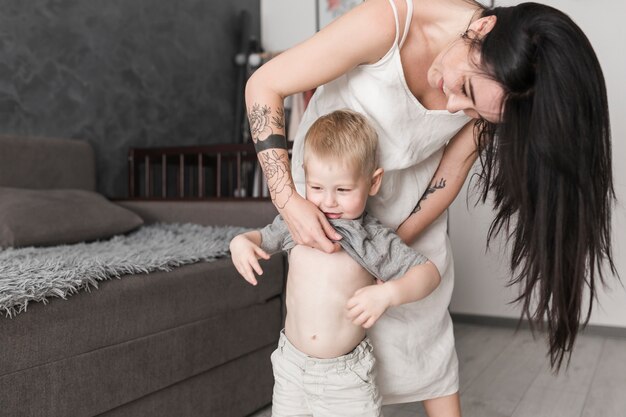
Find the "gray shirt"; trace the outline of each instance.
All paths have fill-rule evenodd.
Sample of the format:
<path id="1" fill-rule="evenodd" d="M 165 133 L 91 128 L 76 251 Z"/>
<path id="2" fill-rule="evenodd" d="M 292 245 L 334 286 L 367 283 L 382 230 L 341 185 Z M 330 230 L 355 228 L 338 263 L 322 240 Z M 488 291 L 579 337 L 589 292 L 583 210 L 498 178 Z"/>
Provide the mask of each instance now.
<path id="1" fill-rule="evenodd" d="M 384 226 L 377 219 L 365 213 L 360 217 L 354 220 L 338 219 L 329 219 L 330 223 L 342 237 L 338 242 L 345 251 L 358 263 L 374 276 L 384 281 L 402 276 L 413 266 L 424 263 L 429 260 L 405 244 L 393 230 Z M 284 221 L 279 214 L 272 223 L 260 230 L 262 238 L 261 248 L 270 254 L 282 251 L 288 251 L 296 245 Z"/>

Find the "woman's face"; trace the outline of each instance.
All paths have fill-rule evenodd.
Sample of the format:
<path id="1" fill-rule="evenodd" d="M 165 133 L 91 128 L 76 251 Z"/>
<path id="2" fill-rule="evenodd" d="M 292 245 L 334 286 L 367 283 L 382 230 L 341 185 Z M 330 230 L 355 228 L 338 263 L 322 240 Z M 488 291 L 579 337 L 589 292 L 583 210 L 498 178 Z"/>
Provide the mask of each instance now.
<path id="1" fill-rule="evenodd" d="M 440 90 L 446 96 L 447 102 L 446 109 L 453 113 L 460 111 L 473 118 L 482 118 L 490 122 L 496 123 L 500 121 L 502 100 L 504 95 L 504 90 L 497 82 L 491 79 L 480 70 L 480 56 L 479 51 L 470 49 L 470 42 L 460 37 L 436 57 L 428 72 L 428 81 L 430 86 Z"/>

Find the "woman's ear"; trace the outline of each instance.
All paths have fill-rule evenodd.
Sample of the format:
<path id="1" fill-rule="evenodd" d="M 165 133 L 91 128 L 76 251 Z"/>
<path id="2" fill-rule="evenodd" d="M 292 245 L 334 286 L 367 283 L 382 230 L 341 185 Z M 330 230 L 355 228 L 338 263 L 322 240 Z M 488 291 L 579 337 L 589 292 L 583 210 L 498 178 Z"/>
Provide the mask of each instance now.
<path id="1" fill-rule="evenodd" d="M 471 23 L 468 30 L 475 33 L 480 37 L 482 37 L 489 33 L 492 30 L 496 23 L 497 18 L 493 15 L 489 15 L 491 16 L 486 16 L 478 19 Z"/>
<path id="2" fill-rule="evenodd" d="M 377 168 L 379 169 L 376 169 L 372 176 L 372 179 L 369 194 L 371 196 L 377 194 L 380 188 L 384 171 L 382 168 Z"/>

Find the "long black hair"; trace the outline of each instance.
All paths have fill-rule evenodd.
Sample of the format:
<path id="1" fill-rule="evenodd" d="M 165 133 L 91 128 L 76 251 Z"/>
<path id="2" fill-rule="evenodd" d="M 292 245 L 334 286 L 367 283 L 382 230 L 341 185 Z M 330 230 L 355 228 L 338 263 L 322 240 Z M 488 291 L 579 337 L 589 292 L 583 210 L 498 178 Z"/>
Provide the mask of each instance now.
<path id="1" fill-rule="evenodd" d="M 511 7 L 500 7 L 484 10 L 482 16 L 496 16 L 495 27 L 487 34 L 472 44 L 480 50 L 480 66 L 505 89 L 501 122 L 494 124 L 480 119 L 475 128 L 482 169 L 480 177 L 481 199 L 484 203 L 491 191 L 496 214 L 488 232 L 488 241 L 503 230 L 511 247 L 511 285 L 520 284 L 520 295 L 515 301 L 523 305 L 522 316 L 548 330 L 549 355 L 552 367 L 559 369 L 567 353 L 571 354 L 581 321 L 588 322 L 599 282 L 604 284 L 603 263 L 607 263 L 612 274 L 617 275 L 611 253 L 611 211 L 615 198 L 612 180 L 610 129 L 606 89 L 602 71 L 590 42 L 578 26 L 565 14 L 551 7 L 534 3 L 526 3 Z M 588 309 L 582 313 L 585 287 L 589 289 Z"/>

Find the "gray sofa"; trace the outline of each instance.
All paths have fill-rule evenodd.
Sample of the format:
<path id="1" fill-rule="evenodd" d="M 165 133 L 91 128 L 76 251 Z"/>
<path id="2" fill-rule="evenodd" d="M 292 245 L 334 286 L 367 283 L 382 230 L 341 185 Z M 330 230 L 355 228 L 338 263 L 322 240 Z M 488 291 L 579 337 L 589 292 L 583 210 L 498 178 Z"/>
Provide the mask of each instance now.
<path id="1" fill-rule="evenodd" d="M 102 282 L 99 288 L 77 293 L 66 299 L 51 299 L 49 303 L 31 303 L 27 310 L 12 318 L 0 316 L 0 416 L 187 416 L 246 416 L 270 402 L 273 380 L 269 356 L 276 343 L 283 319 L 281 298 L 287 266 L 282 256 L 274 256 L 264 265 L 265 275 L 257 287 L 252 287 L 239 277 L 228 259 L 179 267 L 173 271 L 134 275 Z M 66 188 L 95 190 L 95 163 L 92 149 L 83 141 L 0 137 L 0 186 L 36 189 Z M 271 202 L 152 202 L 122 201 L 116 203 L 142 216 L 144 222 L 190 222 L 208 225 L 229 224 L 256 227 L 269 223 L 276 214 Z"/>

